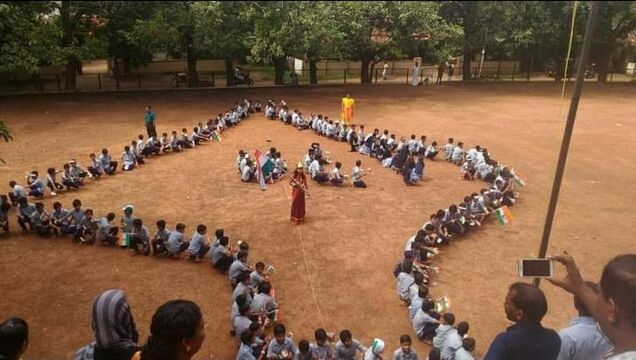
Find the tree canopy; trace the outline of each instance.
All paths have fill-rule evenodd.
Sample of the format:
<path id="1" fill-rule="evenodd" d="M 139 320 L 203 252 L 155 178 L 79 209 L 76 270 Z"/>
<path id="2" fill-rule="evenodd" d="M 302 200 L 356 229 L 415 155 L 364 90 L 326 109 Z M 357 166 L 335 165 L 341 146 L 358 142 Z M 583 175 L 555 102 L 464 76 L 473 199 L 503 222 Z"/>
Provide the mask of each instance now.
<path id="1" fill-rule="evenodd" d="M 99 57 L 110 59 L 115 75 L 125 75 L 133 67 L 151 62 L 158 53 L 186 60 L 189 86 L 198 85 L 197 60 L 204 58 L 226 59 L 228 85 L 232 85 L 231 71 L 234 61 L 274 65 L 276 84 L 282 83 L 289 56 L 309 61 L 311 83 L 317 83 L 316 63 L 325 59 L 347 59 L 361 61 L 361 82 L 369 82 L 375 63 L 382 60 L 422 57 L 425 62 L 436 64 L 463 56 L 465 80 L 471 77 L 470 64 L 483 49 L 491 58 L 520 60 L 528 72 L 551 60 L 561 69 L 567 49 L 574 1 L 566 1 L 443 1 L 414 2 L 406 1 L 300 1 L 296 2 L 280 1 L 141 1 L 136 2 L 102 1 L 0 1 L 0 72 L 30 74 L 37 77 L 44 65 L 63 65 L 66 89 L 72 90 L 83 60 Z M 636 30 L 636 1 L 608 1 L 600 3 L 601 14 L 594 38 L 592 58 L 599 68 L 599 81 L 605 81 L 608 72 L 628 61 L 620 48 Z M 574 50 L 580 46 L 589 7 L 589 2 L 578 2 Z"/>

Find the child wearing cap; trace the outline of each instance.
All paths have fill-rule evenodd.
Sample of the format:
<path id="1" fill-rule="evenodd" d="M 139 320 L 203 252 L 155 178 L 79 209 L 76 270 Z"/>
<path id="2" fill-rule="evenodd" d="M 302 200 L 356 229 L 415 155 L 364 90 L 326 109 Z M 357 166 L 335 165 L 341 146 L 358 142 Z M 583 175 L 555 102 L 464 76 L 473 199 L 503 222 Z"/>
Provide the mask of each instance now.
<path id="1" fill-rule="evenodd" d="M 363 360 L 382 360 L 382 354 L 384 350 L 385 345 L 383 341 L 381 339 L 375 338 L 373 341 L 372 346 L 365 351 L 364 355 Z"/>

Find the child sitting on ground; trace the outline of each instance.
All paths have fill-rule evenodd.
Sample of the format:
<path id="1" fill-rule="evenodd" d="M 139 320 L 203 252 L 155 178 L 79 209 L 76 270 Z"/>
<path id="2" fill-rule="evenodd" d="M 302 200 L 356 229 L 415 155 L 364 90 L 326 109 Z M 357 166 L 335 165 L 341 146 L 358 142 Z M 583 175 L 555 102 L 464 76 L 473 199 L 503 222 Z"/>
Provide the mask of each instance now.
<path id="1" fill-rule="evenodd" d="M 197 227 L 196 231 L 191 238 L 189 243 L 188 252 L 191 260 L 197 263 L 201 262 L 210 249 L 206 236 L 207 231 L 207 227 L 200 223 Z"/>
<path id="2" fill-rule="evenodd" d="M 334 356 L 334 352 L 332 346 L 328 341 L 328 337 L 326 331 L 322 328 L 315 330 L 315 337 L 316 343 L 311 345 L 312 354 L 315 360 L 333 360 Z"/>
<path id="3" fill-rule="evenodd" d="M 170 231 L 166 229 L 166 224 L 165 220 L 159 220 L 156 224 L 157 228 L 157 232 L 151 241 L 151 252 L 153 256 L 162 254 L 167 253 L 168 241 L 170 235 Z"/>
<path id="4" fill-rule="evenodd" d="M 178 259 L 181 253 L 185 251 L 189 246 L 189 242 L 184 241 L 184 237 L 183 233 L 186 227 L 183 223 L 178 223 L 175 228 L 175 231 L 171 232 L 168 238 L 168 252 L 171 257 Z"/>

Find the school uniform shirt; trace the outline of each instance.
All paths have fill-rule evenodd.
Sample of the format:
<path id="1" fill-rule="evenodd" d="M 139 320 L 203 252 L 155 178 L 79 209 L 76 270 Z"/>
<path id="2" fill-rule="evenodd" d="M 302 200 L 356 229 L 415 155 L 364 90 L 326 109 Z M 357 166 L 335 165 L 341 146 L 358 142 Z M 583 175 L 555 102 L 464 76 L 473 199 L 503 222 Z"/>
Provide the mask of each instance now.
<path id="1" fill-rule="evenodd" d="M 411 348 L 409 353 L 405 353 L 402 349 L 403 348 L 400 348 L 395 351 L 393 355 L 392 360 L 418 360 L 418 355 L 416 351 L 412 348 Z"/>
<path id="2" fill-rule="evenodd" d="M 233 291 L 232 296 L 232 302 L 236 302 L 236 299 L 241 295 L 246 295 L 247 300 L 247 304 L 251 304 L 253 300 L 251 293 L 251 289 L 249 285 L 245 285 L 245 284 L 241 282 L 239 283 L 238 283 Z"/>
<path id="3" fill-rule="evenodd" d="M 100 218 L 97 222 L 97 241 L 101 241 L 108 238 L 111 225 L 107 218 L 103 217 L 104 218 Z"/>
<path id="4" fill-rule="evenodd" d="M 122 231 L 125 233 L 132 233 L 134 229 L 134 227 L 133 223 L 135 219 L 135 217 L 131 215 L 132 216 L 126 216 L 124 215 L 121 220 L 123 229 Z"/>
<path id="5" fill-rule="evenodd" d="M 80 209 L 79 210 L 73 209 L 69 214 L 69 218 L 71 219 L 72 223 L 76 225 L 80 225 L 83 221 L 85 216 L 84 214 L 84 210 Z"/>
<path id="6" fill-rule="evenodd" d="M 469 149 L 466 155 L 466 159 L 470 160 L 474 162 L 475 158 L 475 157 L 478 152 L 475 148 Z"/>
<path id="7" fill-rule="evenodd" d="M 38 189 L 38 191 L 43 194 L 46 186 L 44 182 L 39 178 L 37 178 L 31 183 L 31 187 Z"/>
<path id="8" fill-rule="evenodd" d="M 257 270 L 254 270 L 250 275 L 250 279 L 253 286 L 258 289 L 258 288 L 261 284 L 265 282 L 264 278 L 259 274 Z"/>
<path id="9" fill-rule="evenodd" d="M 417 311 L 421 309 L 424 299 L 419 296 L 419 293 L 418 296 L 416 296 L 411 299 L 411 303 L 408 308 L 409 314 L 409 319 L 413 319 L 417 313 Z"/>
<path id="10" fill-rule="evenodd" d="M 84 170 L 79 167 L 79 165 L 71 165 L 70 168 L 70 172 L 73 177 L 79 178 L 82 173 L 84 173 Z"/>
<path id="11" fill-rule="evenodd" d="M 425 142 L 421 140 L 420 139 L 417 143 L 417 152 L 421 152 L 423 150 L 427 149 L 427 146 Z"/>
<path id="12" fill-rule="evenodd" d="M 173 149 L 175 149 L 179 146 L 178 143 L 179 140 L 177 135 L 172 135 L 171 137 L 170 144 Z"/>
<path id="13" fill-rule="evenodd" d="M 315 360 L 327 360 L 333 358 L 333 349 L 329 343 L 327 342 L 326 342 L 321 346 L 312 343 L 310 346 L 311 351 L 313 356 L 311 357 Z"/>
<path id="14" fill-rule="evenodd" d="M 95 158 L 97 159 L 91 161 L 91 167 L 93 167 L 98 173 L 103 174 L 104 172 L 104 167 L 99 159 Z"/>
<path id="15" fill-rule="evenodd" d="M 67 219 L 70 213 L 70 211 L 66 209 L 63 208 L 59 210 L 54 210 L 52 214 L 51 215 L 53 220 L 60 222 L 67 222 Z"/>
<path id="16" fill-rule="evenodd" d="M 452 360 L 456 351 L 462 347 L 463 337 L 459 335 L 456 328 L 452 327 L 447 333 L 443 341 L 440 349 L 441 351 L 441 356 L 443 360 L 447 359 Z M 438 330 L 442 327 L 443 326 L 439 326 Z"/>
<path id="17" fill-rule="evenodd" d="M 484 162 L 482 162 L 480 166 L 477 169 L 477 171 L 482 178 L 483 178 L 489 175 L 494 169 L 494 167 Z"/>
<path id="18" fill-rule="evenodd" d="M 309 166 L 308 170 L 312 178 L 316 178 L 315 177 L 320 171 L 320 165 L 318 161 L 319 160 L 314 159 Z"/>
<path id="19" fill-rule="evenodd" d="M 195 255 L 199 253 L 201 249 L 201 248 L 205 243 L 205 239 L 206 241 L 205 235 L 200 234 L 197 232 L 195 232 L 192 237 L 190 241 L 188 249 L 187 249 L 190 254 Z"/>
<path id="20" fill-rule="evenodd" d="M 273 338 L 269 343 L 266 356 L 268 358 L 276 357 L 277 358 L 283 358 L 283 352 L 287 352 L 287 358 L 291 358 L 298 352 L 296 347 L 290 338 L 286 337 L 285 338 L 282 344 L 279 344 L 277 340 Z"/>
<path id="21" fill-rule="evenodd" d="M 175 230 L 170 235 L 168 239 L 168 251 L 171 253 L 178 253 L 179 250 L 181 245 L 184 241 L 184 237 L 183 233 L 180 232 Z"/>
<path id="22" fill-rule="evenodd" d="M 368 349 L 360 344 L 358 340 L 352 338 L 352 343 L 350 347 L 346 347 L 342 341 L 337 341 L 335 348 L 335 360 L 356 360 L 356 352 L 359 351 L 363 353 Z"/>
<path id="23" fill-rule="evenodd" d="M 409 290 L 410 286 L 414 283 L 414 277 L 410 274 L 405 272 L 401 272 L 397 278 L 397 294 L 400 299 L 407 299 L 409 294 Z"/>
<path id="24" fill-rule="evenodd" d="M 240 335 L 245 331 L 250 329 L 249 328 L 252 323 L 252 321 L 247 317 L 242 315 L 238 315 L 234 320 L 233 325 L 234 330 L 236 335 L 236 337 L 240 339 Z"/>
<path id="25" fill-rule="evenodd" d="M 251 313 L 265 313 L 270 312 L 278 308 L 278 305 L 275 299 L 273 299 L 269 294 L 260 293 L 255 295 L 251 303 Z"/>
<path id="26" fill-rule="evenodd" d="M 147 228 L 144 224 L 140 229 L 135 229 L 134 228 L 133 233 L 138 239 L 140 241 L 144 244 L 149 244 L 150 242 L 150 236 Z"/>
<path id="27" fill-rule="evenodd" d="M 13 188 L 12 191 L 13 195 L 17 198 L 26 198 L 27 196 L 27 194 L 23 186 L 19 185 L 16 184 Z"/>
<path id="28" fill-rule="evenodd" d="M 171 231 L 166 228 L 163 229 L 159 230 L 158 229 L 156 236 L 161 240 L 164 245 L 167 245 L 168 240 L 171 233 Z"/>
<path id="29" fill-rule="evenodd" d="M 358 166 L 354 166 L 352 172 L 352 181 L 354 182 L 358 182 L 362 180 L 362 169 Z"/>
<path id="30" fill-rule="evenodd" d="M 449 159 L 451 158 L 454 151 L 454 145 L 450 143 L 448 143 L 444 145 L 444 151 L 447 159 Z"/>
<path id="31" fill-rule="evenodd" d="M 412 153 L 417 151 L 418 149 L 418 144 L 416 140 L 412 139 L 408 141 L 408 151 Z"/>
<path id="32" fill-rule="evenodd" d="M 111 156 L 108 154 L 104 154 L 102 153 L 98 158 L 99 161 L 104 169 L 108 169 L 110 168 L 110 164 L 112 160 Z"/>
<path id="33" fill-rule="evenodd" d="M 233 283 L 240 273 L 249 269 L 247 264 L 243 263 L 242 261 L 237 259 L 231 265 L 228 272 L 228 277 Z"/>
<path id="34" fill-rule="evenodd" d="M 363 356 L 363 360 L 380 360 L 382 359 L 381 355 L 376 354 L 374 353 L 372 348 L 368 348 L 365 352 Z"/>
<path id="35" fill-rule="evenodd" d="M 250 166 L 245 166 L 242 171 L 241 178 L 241 180 L 245 181 L 249 181 L 251 179 L 252 175 L 252 170 Z"/>
<path id="36" fill-rule="evenodd" d="M 336 180 L 341 180 L 342 178 L 342 176 L 339 169 L 334 167 L 331 171 L 330 178 Z"/>
<path id="37" fill-rule="evenodd" d="M 457 146 L 457 147 L 454 148 L 452 156 L 452 160 L 454 161 L 458 161 L 462 160 L 463 154 L 464 153 L 463 149 Z"/>
<path id="38" fill-rule="evenodd" d="M 236 360 L 255 360 L 256 358 L 254 356 L 252 348 L 248 345 L 242 342 L 241 343 L 238 352 L 236 356 Z"/>
<path id="39" fill-rule="evenodd" d="M 475 359 L 472 354 L 462 347 L 463 348 L 461 348 L 455 352 L 454 356 L 454 360 L 475 360 Z"/>
<path id="40" fill-rule="evenodd" d="M 37 209 L 31 213 L 30 216 L 30 220 L 32 225 L 37 227 L 42 225 L 42 221 L 41 218 L 42 214 L 37 211 Z"/>
<path id="41" fill-rule="evenodd" d="M 127 151 L 129 152 L 124 151 L 121 156 L 122 162 L 123 160 L 124 165 L 132 165 L 135 163 L 136 159 L 134 153 L 131 151 Z"/>
<path id="42" fill-rule="evenodd" d="M 612 351 L 612 346 L 604 335 L 600 331 L 594 318 L 586 316 L 578 316 L 571 321 L 569 327 L 558 332 L 561 339 L 561 346 L 557 360 L 566 360 L 603 359 Z"/>
<path id="43" fill-rule="evenodd" d="M 437 323 L 437 320 L 421 309 L 419 309 L 415 315 L 412 320 L 412 325 L 415 333 L 419 336 L 427 325 L 430 324 Z"/>
<path id="44" fill-rule="evenodd" d="M 427 145 L 425 152 L 425 156 L 430 156 L 428 155 L 434 154 L 438 151 L 436 149 L 433 145 L 429 145 L 428 147 Z"/>

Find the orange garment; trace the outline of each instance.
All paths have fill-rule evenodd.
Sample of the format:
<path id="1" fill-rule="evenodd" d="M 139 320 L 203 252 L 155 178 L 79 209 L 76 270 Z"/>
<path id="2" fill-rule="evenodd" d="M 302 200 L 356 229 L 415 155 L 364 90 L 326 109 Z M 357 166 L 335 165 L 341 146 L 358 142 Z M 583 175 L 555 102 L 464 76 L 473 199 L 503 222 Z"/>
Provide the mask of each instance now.
<path id="1" fill-rule="evenodd" d="M 348 97 L 344 97 L 343 99 L 342 97 L 342 118 L 343 122 L 345 125 L 349 125 L 353 120 L 354 111 L 354 107 L 355 103 L 353 98 Z"/>

